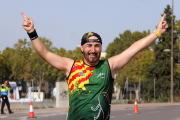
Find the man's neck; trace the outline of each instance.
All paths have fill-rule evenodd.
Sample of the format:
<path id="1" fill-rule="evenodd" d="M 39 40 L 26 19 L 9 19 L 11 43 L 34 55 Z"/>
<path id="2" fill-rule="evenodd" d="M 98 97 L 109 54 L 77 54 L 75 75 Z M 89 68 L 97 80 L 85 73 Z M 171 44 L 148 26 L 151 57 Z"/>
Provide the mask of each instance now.
<path id="1" fill-rule="evenodd" d="M 95 62 L 96 63 L 91 63 L 87 61 L 84 59 L 83 58 L 83 62 L 87 65 L 90 66 L 94 66 L 98 65 L 99 61 Z"/>

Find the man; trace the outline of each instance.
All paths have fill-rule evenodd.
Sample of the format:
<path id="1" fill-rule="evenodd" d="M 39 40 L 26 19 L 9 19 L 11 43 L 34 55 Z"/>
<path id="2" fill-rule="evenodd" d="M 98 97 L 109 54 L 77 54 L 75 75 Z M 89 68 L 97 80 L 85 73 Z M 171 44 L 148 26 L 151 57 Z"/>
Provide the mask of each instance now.
<path id="1" fill-rule="evenodd" d="M 21 12 L 24 18 L 23 27 L 27 32 L 29 36 L 32 41 L 34 47 L 39 55 L 50 64 L 56 68 L 65 72 L 67 77 L 67 81 L 69 90 L 69 103 L 68 120 L 92 120 L 90 119 L 99 120 L 108 120 L 110 117 L 110 109 L 112 93 L 113 82 L 115 73 L 129 62 L 133 56 L 143 49 L 147 47 L 154 41 L 164 33 L 168 27 L 166 21 L 164 21 L 165 15 L 163 15 L 157 27 L 156 31 L 134 43 L 130 47 L 120 54 L 112 57 L 107 60 L 99 60 L 102 48 L 102 41 L 100 36 L 96 33 L 90 32 L 83 35 L 81 42 L 81 50 L 84 56 L 83 60 L 77 60 L 75 61 L 69 58 L 59 56 L 49 51 L 48 50 L 38 37 L 38 36 L 34 28 L 34 24 L 32 20 L 23 13 Z"/>
<path id="2" fill-rule="evenodd" d="M 6 104 L 10 115 L 11 114 L 15 112 L 12 112 L 10 108 L 10 104 L 8 98 L 7 94 L 8 96 L 8 88 L 11 88 L 11 85 L 10 85 L 8 80 L 7 79 L 4 83 L 4 84 L 1 85 L 1 96 L 2 100 L 1 109 L 1 114 L 7 114 L 5 113 L 4 112 L 4 108 L 6 102 Z"/>

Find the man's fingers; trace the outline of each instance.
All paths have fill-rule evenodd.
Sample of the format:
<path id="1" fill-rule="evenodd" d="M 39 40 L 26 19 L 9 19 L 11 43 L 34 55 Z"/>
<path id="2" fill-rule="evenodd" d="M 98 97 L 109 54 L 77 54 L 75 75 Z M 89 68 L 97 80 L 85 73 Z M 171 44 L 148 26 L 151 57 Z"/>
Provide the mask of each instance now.
<path id="1" fill-rule="evenodd" d="M 28 18 L 27 17 L 22 11 L 21 13 L 24 18 Z"/>
<path id="2" fill-rule="evenodd" d="M 24 17 L 24 21 L 30 21 L 30 18 L 26 17 L 25 19 Z"/>
<path id="3" fill-rule="evenodd" d="M 24 26 L 28 26 L 29 25 L 27 21 L 25 21 L 25 23 L 24 21 L 22 25 Z"/>
<path id="4" fill-rule="evenodd" d="M 166 25 L 165 28 L 166 30 L 168 27 L 168 25 Z"/>
<path id="5" fill-rule="evenodd" d="M 166 15 L 165 13 L 161 19 L 161 21 L 164 21 L 164 19 Z"/>

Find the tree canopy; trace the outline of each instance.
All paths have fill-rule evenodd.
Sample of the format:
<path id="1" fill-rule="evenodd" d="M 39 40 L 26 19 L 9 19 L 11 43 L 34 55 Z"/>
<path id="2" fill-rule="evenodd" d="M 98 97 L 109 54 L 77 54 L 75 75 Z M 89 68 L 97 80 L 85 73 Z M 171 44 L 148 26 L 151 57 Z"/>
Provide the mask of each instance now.
<path id="1" fill-rule="evenodd" d="M 161 15 L 166 14 L 166 18 L 165 19 L 167 22 L 169 27 L 168 27 L 167 31 L 163 34 L 161 38 L 159 38 L 157 43 L 154 46 L 154 50 L 153 48 L 154 54 L 154 58 L 155 58 L 152 63 L 153 64 L 150 64 L 145 74 L 147 79 L 144 85 L 144 93 L 146 98 L 152 98 L 154 95 L 154 88 L 153 90 L 154 79 L 156 79 L 156 99 L 161 99 L 163 95 L 163 98 L 164 96 L 166 101 L 167 101 L 170 95 L 171 75 L 171 52 L 166 52 L 163 50 L 167 49 L 171 49 L 171 21 L 172 11 L 169 5 L 166 6 L 168 7 L 164 9 L 164 13 Z M 177 34 L 176 29 L 174 29 L 173 38 L 173 44 L 174 42 L 173 51 L 173 64 L 174 70 L 173 68 L 174 74 L 173 72 L 174 76 L 173 75 L 175 86 L 174 84 L 175 91 L 173 92 L 178 93 L 179 91 L 179 81 L 180 75 L 177 71 L 177 68 L 175 64 L 177 64 L 178 60 L 178 46 L 179 45 L 175 44 L 178 38 Z M 173 16 L 174 18 L 174 22 L 175 20 L 175 16 Z"/>

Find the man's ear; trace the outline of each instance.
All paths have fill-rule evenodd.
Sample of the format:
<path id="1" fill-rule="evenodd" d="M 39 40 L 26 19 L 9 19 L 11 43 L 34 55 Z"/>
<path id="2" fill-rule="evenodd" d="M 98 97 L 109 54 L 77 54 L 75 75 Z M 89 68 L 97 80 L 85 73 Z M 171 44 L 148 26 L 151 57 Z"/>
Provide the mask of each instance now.
<path id="1" fill-rule="evenodd" d="M 81 51 L 83 54 L 83 46 L 81 46 Z"/>

